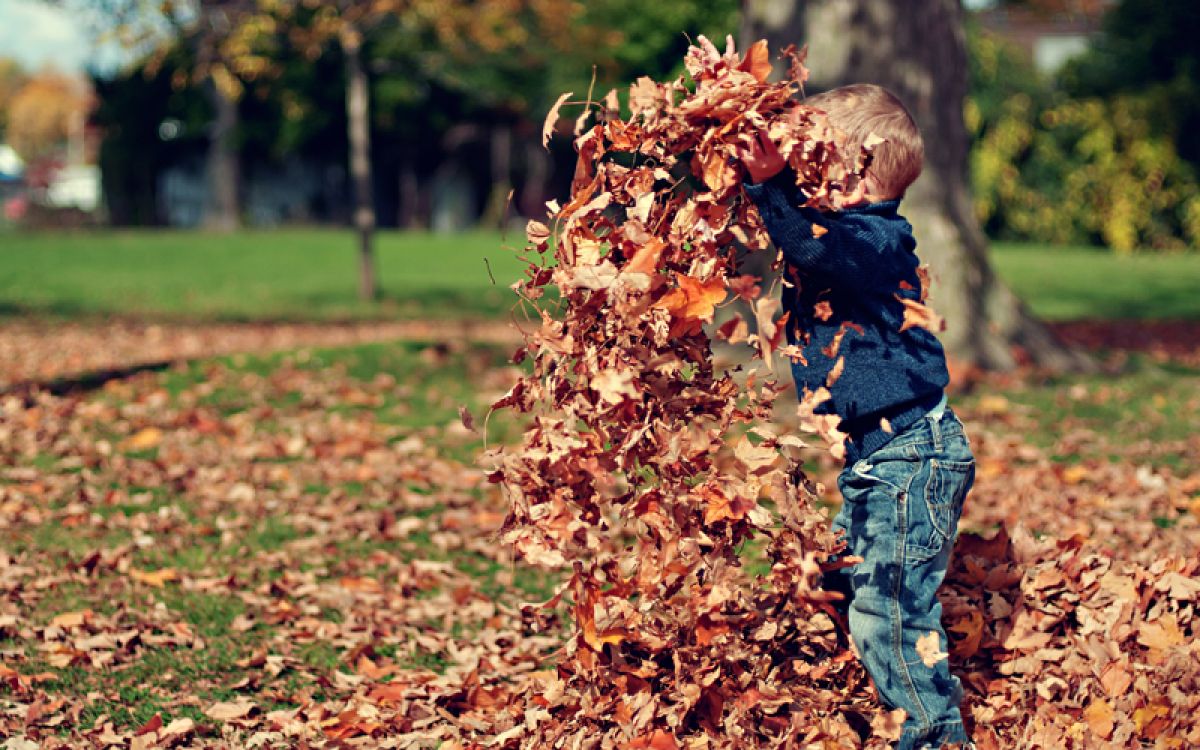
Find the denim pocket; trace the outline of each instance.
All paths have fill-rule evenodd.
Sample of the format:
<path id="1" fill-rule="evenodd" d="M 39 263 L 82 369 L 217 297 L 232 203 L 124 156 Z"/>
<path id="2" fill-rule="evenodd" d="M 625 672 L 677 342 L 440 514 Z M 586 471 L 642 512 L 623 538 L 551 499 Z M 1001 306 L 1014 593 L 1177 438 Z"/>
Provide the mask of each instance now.
<path id="1" fill-rule="evenodd" d="M 918 562 L 932 558 L 941 552 L 944 546 L 954 539 L 965 496 L 974 481 L 975 465 L 973 460 L 964 461 L 930 458 L 923 466 L 917 477 L 924 480 L 924 487 L 913 486 L 906 499 L 907 521 L 906 556 L 909 560 Z"/>

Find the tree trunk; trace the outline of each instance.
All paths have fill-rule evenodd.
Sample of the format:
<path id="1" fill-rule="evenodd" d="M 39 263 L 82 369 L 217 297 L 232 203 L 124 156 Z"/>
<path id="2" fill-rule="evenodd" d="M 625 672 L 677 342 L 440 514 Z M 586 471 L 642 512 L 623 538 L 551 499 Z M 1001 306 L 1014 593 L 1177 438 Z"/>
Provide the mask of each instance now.
<path id="1" fill-rule="evenodd" d="M 810 92 L 855 82 L 877 83 L 894 92 L 910 109 L 924 137 L 926 156 L 923 174 L 909 190 L 901 209 L 914 225 L 921 260 L 930 263 L 934 278 L 932 304 L 948 321 L 942 340 L 954 360 L 988 369 L 1012 369 L 1023 356 L 1037 364 L 1057 369 L 1087 368 L 1091 360 L 1061 344 L 998 279 L 987 258 L 987 242 L 972 209 L 967 170 L 970 143 L 962 115 L 967 88 L 967 56 L 961 6 L 958 0 L 923 0 L 897 4 L 886 0 L 813 0 L 804 4 L 804 14 L 748 12 L 745 17 L 759 19 L 750 32 L 785 41 L 808 42 L 811 69 Z M 748 9 L 788 4 L 767 0 L 746 0 Z M 766 28 L 762 19 L 773 20 L 789 26 Z"/>
<path id="2" fill-rule="evenodd" d="M 741 0 L 742 22 L 738 42 L 738 50 L 746 50 L 757 40 L 766 39 L 772 54 L 776 55 L 789 44 L 801 46 L 803 42 L 798 32 L 803 28 L 804 4 L 803 0 Z M 786 67 L 777 63 L 772 74 L 772 80 L 778 80 Z"/>
<path id="3" fill-rule="evenodd" d="M 360 272 L 359 293 L 361 299 L 371 301 L 379 296 L 372 242 L 375 225 L 370 154 L 369 96 L 367 74 L 362 62 L 362 34 L 354 26 L 346 25 L 339 36 L 346 64 L 346 99 L 349 145 L 349 168 L 354 200 L 353 223 L 358 236 Z"/>
<path id="4" fill-rule="evenodd" d="M 415 165 L 415 157 L 410 153 L 404 153 L 399 173 L 399 198 L 398 219 L 397 223 L 400 228 L 410 229 L 420 227 L 420 206 L 419 202 L 420 186 Z"/>
<path id="5" fill-rule="evenodd" d="M 240 159 L 235 138 L 239 118 L 237 102 L 220 89 L 210 78 L 206 85 L 207 92 L 215 114 L 211 128 L 206 163 L 206 177 L 208 185 L 208 202 L 203 225 L 209 229 L 224 232 L 235 231 L 239 225 L 239 205 Z"/>
<path id="6" fill-rule="evenodd" d="M 490 131 L 490 156 L 492 184 L 481 222 L 484 226 L 495 227 L 503 226 L 508 211 L 509 197 L 512 188 L 511 165 L 512 143 L 512 127 L 507 124 L 495 124 Z"/>
<path id="7" fill-rule="evenodd" d="M 534 139 L 527 137 L 524 141 L 525 179 L 518 206 L 521 214 L 526 217 L 540 218 L 544 216 L 547 210 L 545 205 L 547 188 L 552 167 L 548 152 Z"/>

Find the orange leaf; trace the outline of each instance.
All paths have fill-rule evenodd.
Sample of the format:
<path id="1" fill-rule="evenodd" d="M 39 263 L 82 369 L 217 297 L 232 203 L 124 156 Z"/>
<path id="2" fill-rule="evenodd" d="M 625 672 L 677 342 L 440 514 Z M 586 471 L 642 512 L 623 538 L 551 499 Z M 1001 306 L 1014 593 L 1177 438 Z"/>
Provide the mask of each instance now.
<path id="1" fill-rule="evenodd" d="M 657 238 L 652 238 L 637 249 L 632 257 L 623 270 L 633 273 L 641 273 L 652 276 L 656 271 L 660 256 L 667 243 Z"/>
<path id="2" fill-rule="evenodd" d="M 723 278 L 717 277 L 706 282 L 683 274 L 677 274 L 678 287 L 667 294 L 659 301 L 658 306 L 667 308 L 673 316 L 682 320 L 699 320 L 711 322 L 716 305 L 726 298 L 727 292 Z"/>
<path id="3" fill-rule="evenodd" d="M 373 686 L 368 694 L 369 699 L 378 703 L 398 703 L 404 700 L 410 688 L 408 685 L 397 682 L 390 682 Z"/>
<path id="4" fill-rule="evenodd" d="M 161 441 L 163 434 L 160 429 L 153 427 L 148 427 L 139 431 L 122 442 L 121 446 L 123 450 L 134 451 L 147 450 L 158 446 Z"/>
<path id="5" fill-rule="evenodd" d="M 951 632 L 962 634 L 964 638 L 953 643 L 951 650 L 952 655 L 959 659 L 968 658 L 976 654 L 980 646 L 983 632 L 984 620 L 982 613 L 977 610 L 972 610 L 966 617 L 952 624 L 947 628 Z"/>
<path id="6" fill-rule="evenodd" d="M 339 580 L 340 585 L 344 588 L 351 591 L 367 593 L 377 593 L 381 591 L 381 585 L 376 579 L 368 577 L 349 577 L 344 577 Z"/>
<path id="7" fill-rule="evenodd" d="M 738 69 L 749 73 L 760 82 L 766 82 L 772 71 L 767 42 L 764 38 L 756 42 L 749 48 L 743 61 L 739 64 Z"/>
<path id="8" fill-rule="evenodd" d="M 655 730 L 654 732 L 639 737 L 622 745 L 622 750 L 679 750 L 679 745 L 674 735 L 664 730 Z"/>
<path id="9" fill-rule="evenodd" d="M 166 568 L 154 571 L 142 571 L 134 568 L 130 570 L 129 576 L 136 581 L 158 588 L 162 588 L 165 583 L 179 580 L 180 576 L 176 570 L 172 568 Z"/>
<path id="10" fill-rule="evenodd" d="M 1114 729 L 1114 711 L 1112 705 L 1104 700 L 1095 700 L 1085 709 L 1083 713 L 1088 725 L 1094 734 L 1103 739 L 1109 739 Z"/>
<path id="11" fill-rule="evenodd" d="M 89 609 L 84 610 L 68 612 L 57 615 L 50 620 L 50 624 L 60 627 L 65 628 L 77 627 L 82 625 L 92 618 L 93 612 Z"/>
<path id="12" fill-rule="evenodd" d="M 914 300 L 902 298 L 897 295 L 904 307 L 904 320 L 899 330 L 902 332 L 915 327 L 920 327 L 935 333 L 945 330 L 945 320 L 930 307 Z"/>

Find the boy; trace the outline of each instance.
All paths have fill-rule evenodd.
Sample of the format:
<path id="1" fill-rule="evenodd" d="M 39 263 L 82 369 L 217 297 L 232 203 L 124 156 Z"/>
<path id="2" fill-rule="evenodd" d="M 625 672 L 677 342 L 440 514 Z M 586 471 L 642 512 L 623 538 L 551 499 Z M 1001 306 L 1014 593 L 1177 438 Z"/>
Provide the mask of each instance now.
<path id="1" fill-rule="evenodd" d="M 827 588 L 843 590 L 849 597 L 848 625 L 858 652 L 884 703 L 907 711 L 898 750 L 968 743 L 960 713 L 961 685 L 949 672 L 936 592 L 945 574 L 965 495 L 974 481 L 974 461 L 960 421 L 946 405 L 944 389 L 949 380 L 942 347 L 932 334 L 919 326 L 902 331 L 905 299 L 919 301 L 922 291 L 911 225 L 897 213 L 900 198 L 921 172 L 924 143 L 910 115 L 896 97 L 876 85 L 851 85 L 808 98 L 804 103 L 824 113 L 844 154 L 857 155 L 869 135 L 885 139 L 872 152 L 860 190 L 842 199 L 838 211 L 824 212 L 798 207 L 805 201 L 777 149 L 763 134 L 741 156 L 750 178 L 745 189 L 758 208 L 770 236 L 788 263 L 788 285 L 783 289 L 789 341 L 802 347 L 804 358 L 792 367 L 800 396 L 827 386 L 831 397 L 815 411 L 837 415 L 846 438 L 845 467 L 837 480 L 844 502 L 832 525 L 846 534 L 848 554 L 863 557 L 863 562 L 827 577 Z M 845 357 L 842 374 L 829 377 L 838 357 Z"/>

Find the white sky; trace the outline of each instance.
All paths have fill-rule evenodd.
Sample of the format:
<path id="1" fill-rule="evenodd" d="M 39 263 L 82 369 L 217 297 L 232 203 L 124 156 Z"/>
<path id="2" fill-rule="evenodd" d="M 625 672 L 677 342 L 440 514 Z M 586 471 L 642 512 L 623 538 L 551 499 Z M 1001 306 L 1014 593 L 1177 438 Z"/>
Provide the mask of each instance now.
<path id="1" fill-rule="evenodd" d="M 123 58 L 120 50 L 111 44 L 97 44 L 80 14 L 50 6 L 38 0 L 0 0 L 0 56 L 15 58 L 27 69 L 34 70 L 48 66 L 64 72 L 81 72 L 90 67 L 108 70 L 119 64 Z"/>

